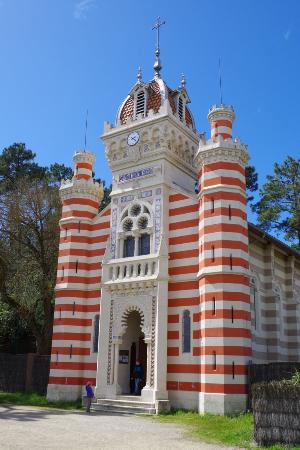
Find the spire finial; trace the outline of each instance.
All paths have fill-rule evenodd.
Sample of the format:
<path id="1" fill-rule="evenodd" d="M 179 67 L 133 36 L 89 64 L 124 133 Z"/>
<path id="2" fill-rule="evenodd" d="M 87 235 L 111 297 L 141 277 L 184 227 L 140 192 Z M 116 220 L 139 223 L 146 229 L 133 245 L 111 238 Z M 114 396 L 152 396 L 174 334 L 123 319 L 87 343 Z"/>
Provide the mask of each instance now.
<path id="1" fill-rule="evenodd" d="M 220 103 L 222 106 L 223 102 L 222 87 L 221 67 L 221 59 L 219 56 L 219 82 L 220 98 Z"/>
<path id="2" fill-rule="evenodd" d="M 182 73 L 181 78 L 181 89 L 185 89 L 186 85 L 186 78 L 184 74 L 185 73 Z"/>
<path id="3" fill-rule="evenodd" d="M 138 68 L 137 77 L 138 83 L 141 83 L 142 79 L 142 71 L 140 65 Z"/>
<path id="4" fill-rule="evenodd" d="M 84 142 L 85 140 L 84 152 L 86 151 L 87 137 L 88 120 L 88 110 L 87 108 L 86 115 L 85 130 L 85 137 Z"/>
<path id="5" fill-rule="evenodd" d="M 157 21 L 153 27 L 152 30 L 157 30 L 157 41 L 155 55 L 156 55 L 156 59 L 154 65 L 155 76 L 156 78 L 160 78 L 160 71 L 162 68 L 160 58 L 160 27 L 166 23 L 164 20 L 162 23 L 160 17 L 157 17 Z"/>

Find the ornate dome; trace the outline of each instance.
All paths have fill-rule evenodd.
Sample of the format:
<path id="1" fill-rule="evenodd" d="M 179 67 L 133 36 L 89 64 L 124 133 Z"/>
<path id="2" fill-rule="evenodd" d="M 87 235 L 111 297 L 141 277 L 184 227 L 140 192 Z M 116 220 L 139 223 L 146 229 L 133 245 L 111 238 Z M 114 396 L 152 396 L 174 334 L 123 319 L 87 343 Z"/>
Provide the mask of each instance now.
<path id="1" fill-rule="evenodd" d="M 162 107 L 170 106 L 169 111 L 188 127 L 195 131 L 195 123 L 191 112 L 186 105 L 190 102 L 188 95 L 185 88 L 185 80 L 182 79 L 180 88 L 174 90 L 168 87 L 164 81 L 160 78 L 156 77 L 148 83 L 144 83 L 141 79 L 141 73 L 139 69 L 138 76 L 138 80 L 118 110 L 117 119 L 117 124 L 120 125 L 126 124 L 127 120 L 133 120 L 148 116 L 150 111 L 152 110 L 153 114 L 159 113 Z"/>

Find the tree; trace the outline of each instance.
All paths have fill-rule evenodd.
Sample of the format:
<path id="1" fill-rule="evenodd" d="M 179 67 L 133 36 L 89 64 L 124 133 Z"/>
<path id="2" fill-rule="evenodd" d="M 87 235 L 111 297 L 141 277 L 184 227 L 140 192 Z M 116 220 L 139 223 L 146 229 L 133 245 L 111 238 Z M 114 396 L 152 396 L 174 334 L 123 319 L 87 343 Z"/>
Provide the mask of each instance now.
<path id="1" fill-rule="evenodd" d="M 108 187 L 106 187 L 106 182 L 100 178 L 94 178 L 94 181 L 99 183 L 100 185 L 102 182 L 103 188 L 103 192 L 104 194 L 103 199 L 100 206 L 99 211 L 101 211 L 111 202 L 110 195 L 112 189 L 112 185 L 111 185 Z"/>
<path id="2" fill-rule="evenodd" d="M 47 180 L 36 180 L 22 179 L 15 183 L 14 190 L 1 195 L 0 204 L 1 215 L 0 220 L 1 241 L 0 254 L 0 300 L 14 309 L 26 323 L 36 339 L 38 353 L 45 354 L 50 352 L 51 344 L 54 292 L 58 245 L 58 223 L 60 216 L 60 204 L 57 187 L 49 185 Z"/>
<path id="3" fill-rule="evenodd" d="M 253 211 L 257 213 L 258 217 L 258 223 L 261 228 L 267 231 L 275 231 L 280 234 L 283 233 L 284 237 L 291 245 L 300 250 L 300 159 L 295 159 L 289 156 L 282 164 L 275 163 L 274 168 L 274 175 L 267 176 L 267 181 L 259 191 L 260 199 L 253 207 Z"/>
<path id="4" fill-rule="evenodd" d="M 246 166 L 245 170 L 246 184 L 246 188 L 248 192 L 253 192 L 257 191 L 258 187 L 258 174 L 257 174 L 254 166 Z M 249 202 L 253 201 L 254 197 L 253 195 L 248 195 L 247 197 L 247 201 Z"/>
<path id="5" fill-rule="evenodd" d="M 56 183 L 58 187 L 59 186 L 62 180 L 72 179 L 73 175 L 73 170 L 69 167 L 68 167 L 63 164 L 59 164 L 57 163 L 50 165 L 50 170 L 47 170 L 47 174 L 49 178 L 50 182 Z"/>
<path id="6" fill-rule="evenodd" d="M 32 179 L 33 178 L 41 179 L 44 175 L 47 169 L 38 165 L 34 160 L 36 154 L 31 151 L 32 150 L 27 149 L 24 143 L 15 143 L 6 149 L 5 147 L 0 157 L 0 192 L 7 191 L 13 189 L 15 182 L 24 176 L 28 176 Z"/>
<path id="7" fill-rule="evenodd" d="M 58 192 L 58 188 L 62 179 L 72 177 L 72 169 L 61 164 L 55 163 L 48 168 L 39 166 L 34 160 L 36 155 L 22 143 L 13 145 L 3 150 L 0 156 L 0 335 L 5 336 L 35 336 L 38 353 L 49 353 L 51 343 L 54 289 L 56 272 L 59 231 L 58 225 L 61 208 Z"/>

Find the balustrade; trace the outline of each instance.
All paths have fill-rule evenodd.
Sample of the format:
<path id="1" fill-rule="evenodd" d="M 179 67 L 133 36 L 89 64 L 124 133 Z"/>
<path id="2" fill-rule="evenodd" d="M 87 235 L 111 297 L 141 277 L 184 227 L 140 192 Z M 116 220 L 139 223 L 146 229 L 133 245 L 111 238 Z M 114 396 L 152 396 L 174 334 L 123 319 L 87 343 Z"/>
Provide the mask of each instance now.
<path id="1" fill-rule="evenodd" d="M 147 257 L 142 259 L 140 258 L 133 261 L 126 260 L 120 259 L 116 260 L 112 260 L 105 264 L 108 270 L 104 270 L 108 276 L 105 276 L 106 281 L 113 281 L 128 280 L 132 279 L 141 278 L 153 277 L 157 275 L 158 267 L 158 263 L 157 258 L 151 258 Z"/>

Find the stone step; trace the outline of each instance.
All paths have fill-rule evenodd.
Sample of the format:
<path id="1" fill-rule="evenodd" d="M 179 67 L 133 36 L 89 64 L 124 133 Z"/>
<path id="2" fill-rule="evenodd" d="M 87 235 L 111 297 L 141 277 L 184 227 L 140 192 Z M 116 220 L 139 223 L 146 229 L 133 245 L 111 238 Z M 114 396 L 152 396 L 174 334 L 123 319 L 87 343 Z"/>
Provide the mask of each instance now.
<path id="1" fill-rule="evenodd" d="M 156 412 L 154 405 L 150 404 L 146 404 L 152 406 L 146 406 L 138 405 L 137 401 L 135 405 L 131 405 L 126 402 L 122 403 L 124 404 L 114 403 L 110 400 L 106 403 L 103 398 L 100 403 L 92 403 L 91 408 L 96 411 L 110 412 L 114 413 L 125 414 L 155 414 Z"/>
<path id="2" fill-rule="evenodd" d="M 131 399 L 130 400 L 117 398 L 118 399 L 97 399 L 97 404 L 99 405 L 103 405 L 120 406 L 124 407 L 125 406 L 141 408 L 155 408 L 155 406 L 153 403 L 145 402 L 140 401 L 135 398 Z"/>
<path id="3" fill-rule="evenodd" d="M 128 394 L 129 395 L 120 395 L 116 396 L 116 399 L 119 400 L 137 401 L 141 401 L 141 396 L 132 395 Z"/>

